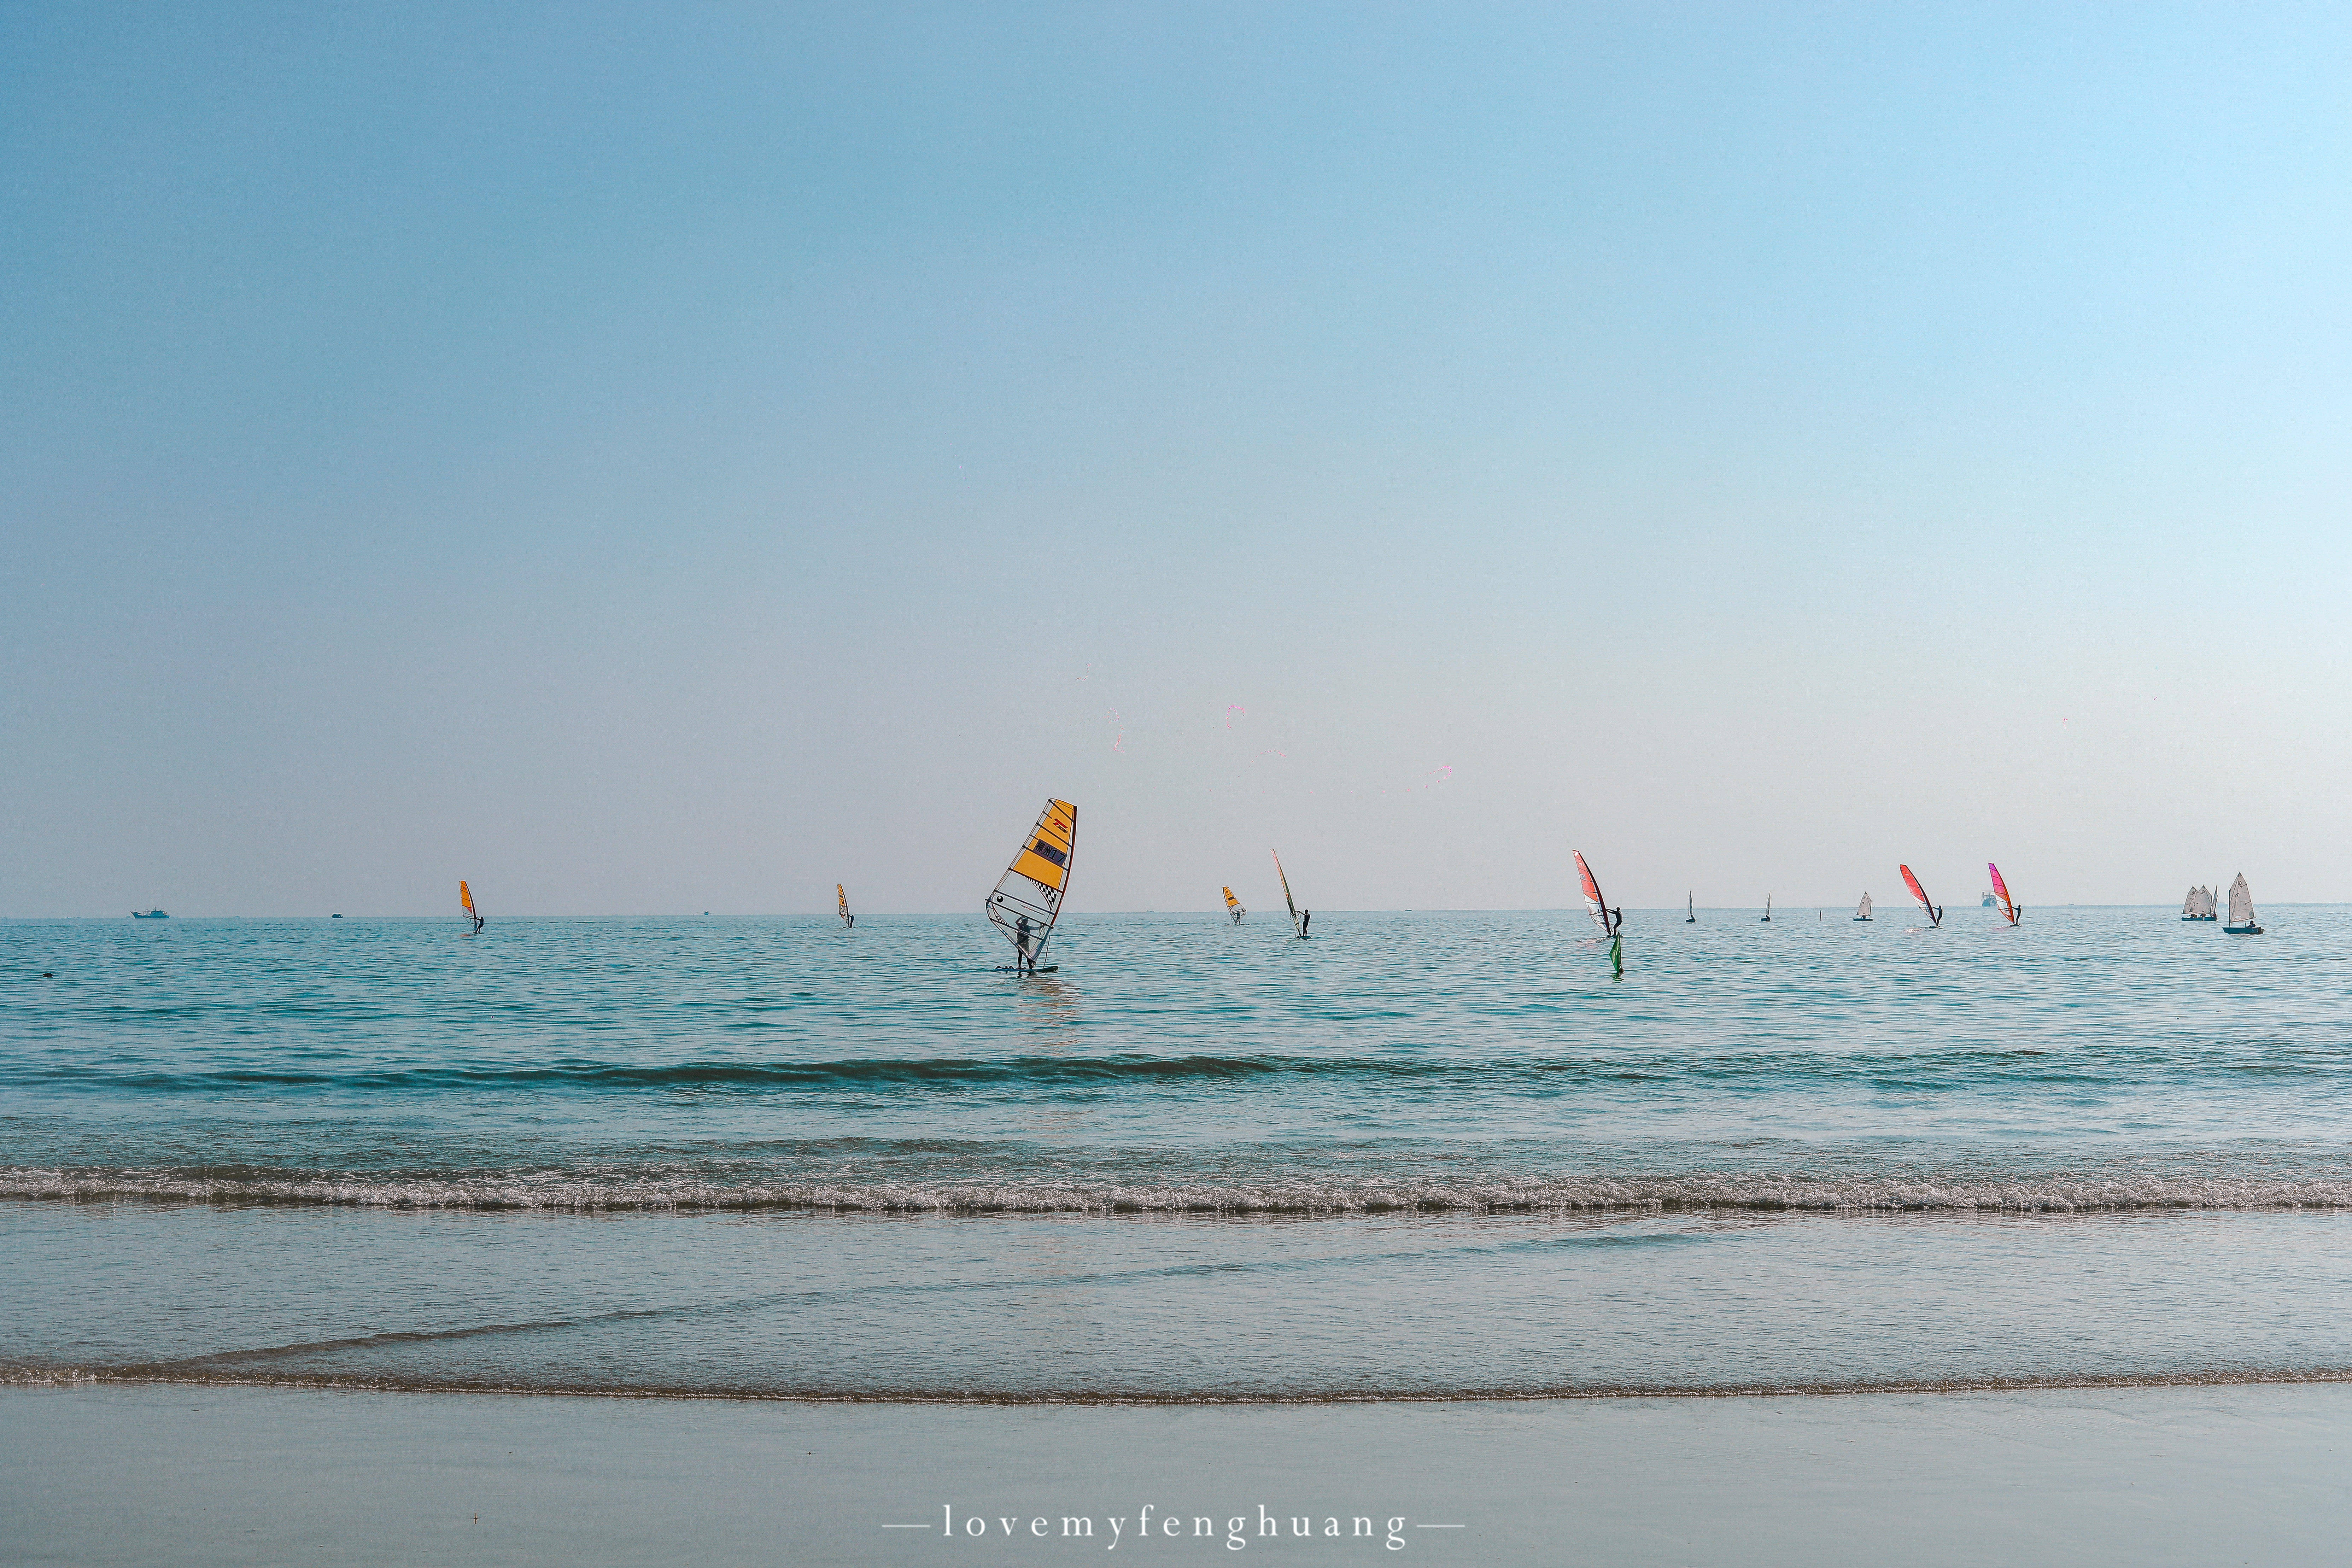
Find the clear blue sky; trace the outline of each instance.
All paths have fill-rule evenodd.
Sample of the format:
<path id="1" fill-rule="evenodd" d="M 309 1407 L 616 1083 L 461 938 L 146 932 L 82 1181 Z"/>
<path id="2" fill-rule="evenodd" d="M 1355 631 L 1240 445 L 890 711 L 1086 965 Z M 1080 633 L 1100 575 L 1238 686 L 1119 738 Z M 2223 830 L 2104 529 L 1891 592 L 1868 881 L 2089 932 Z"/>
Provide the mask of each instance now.
<path id="1" fill-rule="evenodd" d="M 843 879 L 867 910 L 973 910 L 1048 793 L 1082 808 L 1073 910 L 1273 902 L 1269 845 L 1318 907 L 1568 906 L 1580 847 L 1626 903 L 1898 900 L 1898 858 L 1958 904 L 1997 858 L 2027 903 L 2169 900 L 2245 869 L 2262 900 L 2350 899 L 2352 454 L 2352 12 L 2234 6 L 8 6 L 0 36 L 0 913 L 445 912 L 464 874 L 495 911 L 816 910 Z"/>

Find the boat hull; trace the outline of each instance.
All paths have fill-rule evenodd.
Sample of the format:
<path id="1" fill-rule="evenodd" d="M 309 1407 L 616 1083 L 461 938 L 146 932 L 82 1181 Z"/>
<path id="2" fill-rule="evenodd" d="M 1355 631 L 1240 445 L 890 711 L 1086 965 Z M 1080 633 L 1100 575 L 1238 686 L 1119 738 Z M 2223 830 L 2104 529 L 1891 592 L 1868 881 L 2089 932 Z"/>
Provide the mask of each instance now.
<path id="1" fill-rule="evenodd" d="M 2224 925 L 2223 931 L 2227 934 L 2263 934 L 2263 929 L 2258 924 L 2249 924 L 2244 926 Z"/>

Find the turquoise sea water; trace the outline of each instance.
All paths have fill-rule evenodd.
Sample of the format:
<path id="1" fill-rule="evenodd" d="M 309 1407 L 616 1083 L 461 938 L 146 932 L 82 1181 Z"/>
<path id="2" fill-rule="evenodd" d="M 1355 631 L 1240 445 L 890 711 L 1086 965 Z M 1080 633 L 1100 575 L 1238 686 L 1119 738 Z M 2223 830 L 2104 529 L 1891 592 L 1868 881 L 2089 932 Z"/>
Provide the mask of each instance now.
<path id="1" fill-rule="evenodd" d="M 1410 1396 L 2335 1375 L 2352 1367 L 2352 910 L 2267 908 L 2264 937 L 2238 939 L 2155 909 L 2032 910 L 2016 930 L 1969 909 L 1935 931 L 1892 907 L 1865 926 L 1837 911 L 1632 912 L 1622 980 L 1580 912 L 1318 914 L 1313 942 L 1261 916 L 1070 916 L 1050 976 L 996 973 L 1006 950 L 979 917 L 795 919 L 416 921 L 23 921 L 0 924 L 0 1242 L 17 1263 L 0 1290 L 0 1363 L 16 1378 L 116 1375 L 415 1385 L 1003 1398 Z"/>

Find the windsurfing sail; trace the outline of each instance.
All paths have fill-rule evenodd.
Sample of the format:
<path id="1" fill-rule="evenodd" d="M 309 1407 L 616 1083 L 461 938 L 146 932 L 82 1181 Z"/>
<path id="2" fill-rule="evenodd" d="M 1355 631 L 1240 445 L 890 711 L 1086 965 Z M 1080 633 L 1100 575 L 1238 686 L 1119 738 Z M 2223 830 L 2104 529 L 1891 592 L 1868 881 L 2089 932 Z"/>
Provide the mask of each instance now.
<path id="1" fill-rule="evenodd" d="M 1604 935 L 1615 936 L 1622 919 L 1622 912 L 1609 908 L 1587 862 L 1580 853 L 1572 851 L 1580 879 L 1590 916 Z"/>
<path id="2" fill-rule="evenodd" d="M 838 913 L 845 928 L 854 929 L 854 918 L 846 903 L 845 885 L 836 884 Z"/>
<path id="3" fill-rule="evenodd" d="M 1903 879 L 1914 895 L 1921 903 L 1932 924 L 1939 928 L 1941 910 L 1932 903 L 1917 879 L 1907 865 L 1901 865 L 1899 868 Z"/>
<path id="4" fill-rule="evenodd" d="M 1277 852 L 1270 851 L 1276 865 L 1278 876 L 1281 879 L 1286 904 L 1296 934 L 1302 939 L 1307 935 L 1300 920 L 1299 913 L 1287 883 Z"/>
<path id="5" fill-rule="evenodd" d="M 2011 899 L 2004 881 L 1995 864 L 1989 862 L 1988 867 L 1995 892 L 1999 898 L 2008 922 L 2013 926 L 2017 923 L 2021 912 Z"/>
<path id="6" fill-rule="evenodd" d="M 460 902 L 465 912 L 472 921 L 474 928 L 478 931 L 485 924 L 484 918 L 477 908 L 467 881 L 460 879 Z"/>
<path id="7" fill-rule="evenodd" d="M 1247 911 L 1239 902 L 1229 886 L 1224 886 L 1223 889 L 1225 906 L 1233 922 L 1238 923 Z"/>
<path id="8" fill-rule="evenodd" d="M 2252 901 L 2250 889 L 2243 874 L 2240 872 L 2228 890 L 2228 918 L 2225 929 L 2233 932 L 2259 931 Z"/>
<path id="9" fill-rule="evenodd" d="M 1874 920 L 1873 908 L 1873 901 L 1870 895 L 1865 891 L 1862 896 L 1854 920 L 1866 921 Z"/>
<path id="10" fill-rule="evenodd" d="M 1035 968 L 1062 906 L 1074 858 L 1076 806 L 1065 801 L 1049 798 L 1030 835 L 1023 843 L 986 903 L 987 917 L 1016 949 L 1016 968 Z"/>

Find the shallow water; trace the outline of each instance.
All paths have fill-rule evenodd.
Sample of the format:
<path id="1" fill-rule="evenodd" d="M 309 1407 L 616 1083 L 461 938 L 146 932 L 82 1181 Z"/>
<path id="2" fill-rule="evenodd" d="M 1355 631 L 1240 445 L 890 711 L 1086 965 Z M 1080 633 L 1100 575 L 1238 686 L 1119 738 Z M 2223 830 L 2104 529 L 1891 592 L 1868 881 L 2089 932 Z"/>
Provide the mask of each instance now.
<path id="1" fill-rule="evenodd" d="M 1011 1398 L 1360 1397 L 2336 1375 L 2352 1367 L 2352 1152 L 2346 1001 L 2352 910 L 2269 909 L 2255 940 L 2147 909 L 2032 910 L 2014 931 L 1966 909 L 1932 931 L 1891 908 L 1869 926 L 1810 911 L 1633 912 L 1621 981 L 1580 914 L 1323 914 L 1311 943 L 1257 916 L 1071 917 L 1047 977 L 994 973 L 1003 950 L 979 918 L 494 921 L 109 921 L 0 923 L 0 1243 L 25 1264 L 0 1285 L 0 1361 L 19 1376 L 106 1374 L 475 1386 Z"/>

